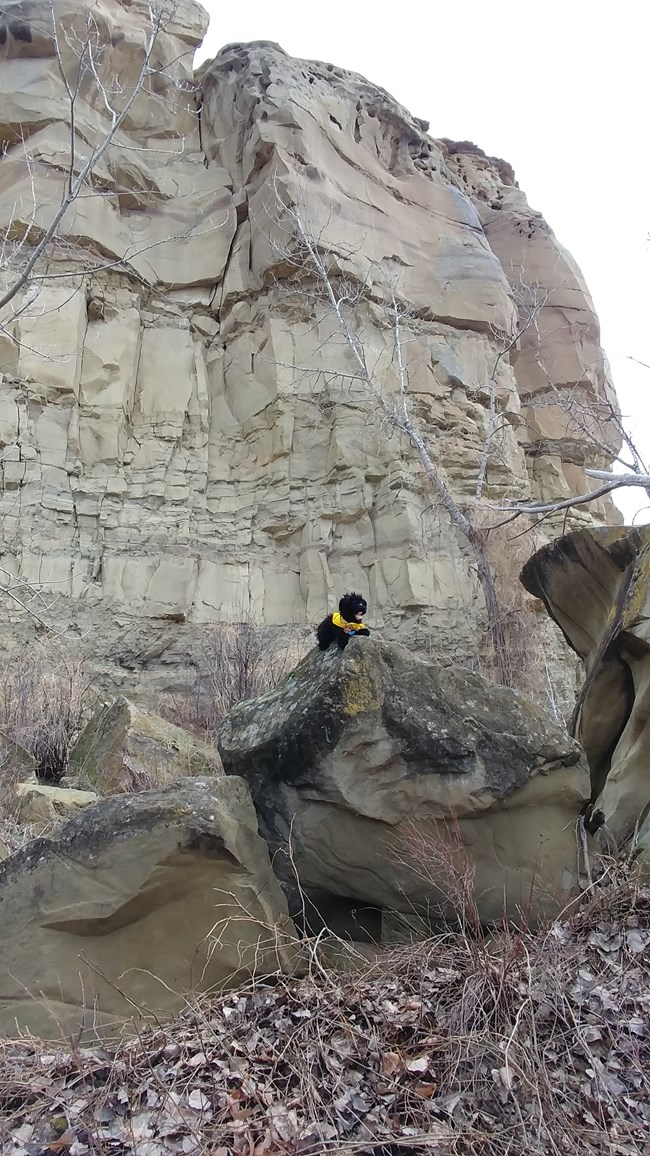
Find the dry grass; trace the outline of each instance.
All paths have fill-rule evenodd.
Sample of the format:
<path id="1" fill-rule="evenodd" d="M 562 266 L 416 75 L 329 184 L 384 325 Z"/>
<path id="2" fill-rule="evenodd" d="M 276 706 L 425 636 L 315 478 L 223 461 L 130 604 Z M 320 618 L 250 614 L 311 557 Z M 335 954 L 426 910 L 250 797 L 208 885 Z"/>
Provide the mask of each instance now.
<path id="1" fill-rule="evenodd" d="M 426 1152 L 479 1156 L 602 1156 L 637 1156 L 646 1151 L 650 1125 L 650 1067 L 649 1002 L 650 888 L 641 887 L 624 867 L 594 890 L 572 918 L 532 933 L 507 933 L 482 941 L 454 932 L 379 957 L 374 965 L 343 975 L 315 963 L 306 979 L 251 984 L 221 996 L 196 998 L 174 1022 L 116 1047 L 69 1048 L 28 1040 L 4 1044 L 0 1082 L 1 1150 L 27 1156 L 44 1151 L 150 1156 L 172 1153 L 250 1156 L 357 1152 L 381 1156 Z"/>

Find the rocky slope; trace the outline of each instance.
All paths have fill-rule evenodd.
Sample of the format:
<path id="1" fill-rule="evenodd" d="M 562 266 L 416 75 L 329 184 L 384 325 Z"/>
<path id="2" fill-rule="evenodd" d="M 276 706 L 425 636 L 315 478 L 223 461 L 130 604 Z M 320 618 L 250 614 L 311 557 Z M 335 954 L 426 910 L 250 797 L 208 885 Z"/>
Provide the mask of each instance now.
<path id="1" fill-rule="evenodd" d="M 109 1032 L 126 1018 L 161 1016 L 177 1009 L 185 993 L 224 987 L 251 974 L 290 973 L 306 959 L 296 952 L 296 930 L 322 936 L 336 953 L 331 933 L 370 952 L 416 932 L 428 938 L 442 920 L 468 920 L 477 935 L 483 925 L 530 927 L 578 904 L 586 863 L 576 836 L 577 818 L 590 790 L 587 766 L 580 745 L 530 699 L 466 670 L 440 666 L 397 644 L 359 637 L 343 652 L 314 650 L 273 690 L 234 708 L 218 733 L 225 778 L 215 750 L 121 698 L 98 708 L 70 752 L 70 774 L 57 785 L 43 785 L 16 752 L 0 769 L 0 797 L 11 824 L 7 836 L 23 825 L 21 844 L 0 863 L 0 1010 L 0 1036 L 28 1030 L 48 1038 L 76 1028 Z"/>
<path id="2" fill-rule="evenodd" d="M 0 335 L 0 510 L 2 565 L 22 600 L 37 588 L 41 616 L 91 637 L 94 657 L 125 668 L 181 663 L 205 624 L 248 619 L 279 626 L 314 623 L 344 586 L 367 590 L 376 627 L 434 642 L 439 655 L 473 659 L 482 615 L 474 572 L 462 541 L 438 510 L 408 446 L 376 420 L 372 398 L 350 376 L 352 364 L 328 304 L 316 294 L 296 255 L 296 209 L 307 222 L 331 271 L 364 288 L 356 327 L 387 398 L 395 388 L 394 342 L 385 307 L 393 291 L 407 315 L 402 334 L 409 403 L 457 500 L 471 505 L 492 404 L 496 425 L 484 496 L 565 496 L 584 487 L 583 465 L 603 457 L 557 403 L 556 387 L 606 402 L 612 396 L 592 303 L 578 268 L 518 187 L 510 167 L 468 144 L 440 141 L 379 87 L 330 65 L 292 59 L 276 44 L 229 45 L 194 82 L 190 64 L 207 25 L 204 11 L 186 0 L 159 34 L 152 59 L 156 69 L 75 203 L 25 291 L 5 308 Z M 4 144 L 0 221 L 16 245 L 39 238 L 61 200 L 68 171 L 76 172 L 109 125 L 105 101 L 89 68 L 79 68 L 80 44 L 92 41 L 105 94 L 137 82 L 146 30 L 145 4 L 100 0 L 91 7 L 56 0 L 60 69 L 45 3 L 17 0 L 7 7 L 0 52 L 0 136 Z M 64 82 L 80 76 L 73 121 Z M 519 342 L 511 341 L 533 308 L 536 317 Z M 5 618 L 26 621 L 14 598 Z"/>

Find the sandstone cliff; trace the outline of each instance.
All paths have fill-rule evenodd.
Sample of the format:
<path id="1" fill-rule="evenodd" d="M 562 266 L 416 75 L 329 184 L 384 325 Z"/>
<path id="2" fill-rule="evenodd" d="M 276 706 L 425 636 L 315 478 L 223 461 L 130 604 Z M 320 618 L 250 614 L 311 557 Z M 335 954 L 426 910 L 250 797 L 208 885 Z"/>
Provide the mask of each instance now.
<path id="1" fill-rule="evenodd" d="M 511 168 L 467 144 L 436 140 L 382 89 L 334 66 L 292 59 L 276 44 L 229 45 L 193 80 L 192 55 L 206 28 L 206 14 L 190 0 L 183 0 L 159 35 L 146 84 L 22 294 L 5 308 L 0 335 L 0 515 L 3 570 L 42 593 L 41 614 L 91 635 L 94 654 L 126 666 L 154 664 L 172 646 L 179 662 L 204 624 L 252 618 L 268 625 L 313 624 L 343 586 L 363 588 L 385 637 L 434 634 L 437 653 L 466 659 L 475 654 L 482 609 L 472 565 L 461 540 L 435 505 L 409 448 L 374 418 L 372 400 L 350 379 L 351 365 L 326 303 L 314 297 L 293 260 L 292 208 L 300 204 L 332 272 L 365 289 L 357 317 L 366 355 L 389 386 L 394 345 L 385 312 L 389 286 L 408 315 L 403 334 L 409 401 L 457 500 L 471 505 L 491 410 L 497 427 L 487 472 L 484 498 L 565 496 L 584 488 L 583 467 L 603 457 L 556 403 L 555 386 L 606 402 L 612 397 L 594 309 L 579 270 L 517 186 Z M 45 3 L 16 0 L 6 6 L 0 48 L 0 134 L 5 148 L 0 189 L 0 223 L 13 247 L 36 243 L 109 118 L 96 75 L 79 64 L 90 7 L 56 0 L 60 68 Z M 92 38 L 105 91 L 135 83 L 145 40 L 145 5 L 101 0 L 92 5 Z M 74 119 L 64 81 L 75 76 Z M 534 301 L 535 321 L 513 342 Z M 579 518 L 603 520 L 609 507 L 600 506 Z M 14 598 L 6 615 L 25 621 Z"/>

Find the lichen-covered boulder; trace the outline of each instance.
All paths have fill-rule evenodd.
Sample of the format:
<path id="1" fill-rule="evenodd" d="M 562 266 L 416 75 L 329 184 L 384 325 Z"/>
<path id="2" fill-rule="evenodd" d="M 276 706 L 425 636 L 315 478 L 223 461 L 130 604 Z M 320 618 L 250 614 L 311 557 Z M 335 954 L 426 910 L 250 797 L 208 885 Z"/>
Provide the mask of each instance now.
<path id="1" fill-rule="evenodd" d="M 82 732 L 70 755 L 70 772 L 102 793 L 128 792 L 161 787 L 179 778 L 195 775 L 214 775 L 222 772 L 217 750 L 188 732 L 153 713 L 141 710 L 121 695 L 111 702 L 99 706 Z"/>
<path id="2" fill-rule="evenodd" d="M 603 815 L 605 834 L 619 844 L 632 835 L 650 805 L 650 526 L 635 528 L 608 528 L 584 530 L 559 538 L 536 553 L 525 566 L 520 577 L 527 590 L 545 602 L 546 609 L 585 664 L 586 678 L 580 693 L 574 719 L 575 730 L 589 760 L 593 809 Z"/>
<path id="3" fill-rule="evenodd" d="M 238 778 L 188 779 L 162 790 L 106 799 L 72 817 L 53 838 L 35 840 L 0 864 L 0 1033 L 12 1036 L 26 1030 L 47 1038 L 116 1030 L 125 1021 L 158 1017 L 180 1009 L 186 992 L 226 986 L 254 974 L 266 974 L 292 968 L 294 935 L 284 897 L 271 868 L 267 848 L 258 833 L 255 813 L 246 785 Z"/>
<path id="4" fill-rule="evenodd" d="M 274 863 L 290 892 L 293 869 L 307 891 L 400 911 L 455 912 L 458 900 L 450 879 L 467 868 L 474 873 L 474 899 L 485 922 L 523 911 L 530 920 L 565 903 L 577 880 L 575 824 L 589 789 L 588 771 L 579 746 L 549 716 L 522 695 L 490 683 L 467 670 L 442 668 L 395 644 L 356 638 L 345 651 L 311 652 L 275 690 L 237 706 L 224 721 L 218 738 L 225 773 L 242 776 L 250 785 L 262 830 L 274 853 Z"/>

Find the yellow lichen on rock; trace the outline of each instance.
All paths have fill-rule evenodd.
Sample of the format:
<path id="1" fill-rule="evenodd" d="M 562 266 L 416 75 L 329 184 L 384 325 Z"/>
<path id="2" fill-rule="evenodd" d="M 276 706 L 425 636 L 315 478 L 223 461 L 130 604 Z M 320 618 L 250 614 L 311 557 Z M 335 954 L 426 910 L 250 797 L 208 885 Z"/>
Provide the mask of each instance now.
<path id="1" fill-rule="evenodd" d="M 346 676 L 343 687 L 343 713 L 348 717 L 353 718 L 362 713 L 376 711 L 381 706 L 381 697 L 377 674 L 369 662 L 361 662 L 349 671 Z"/>

